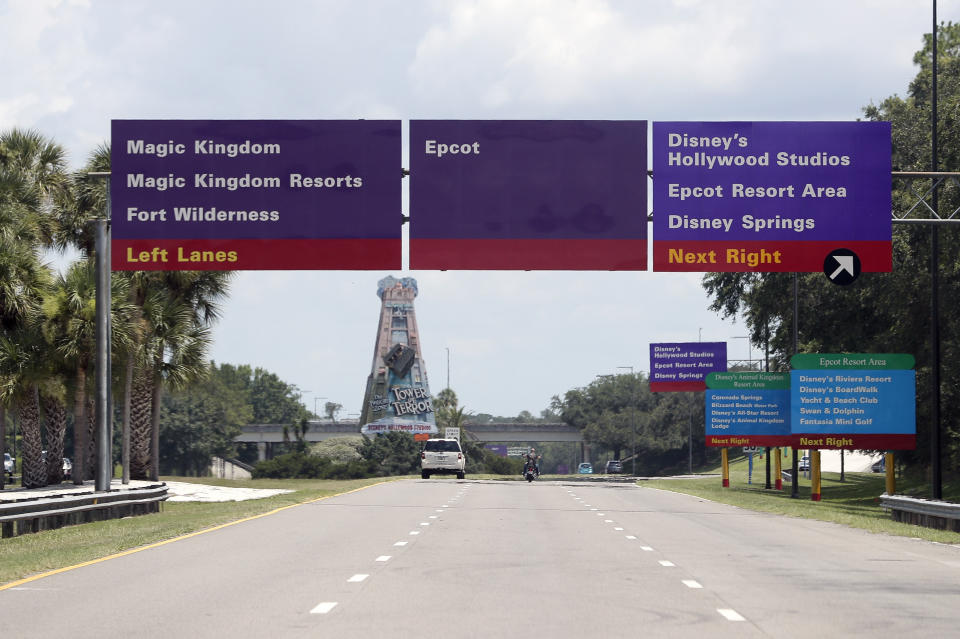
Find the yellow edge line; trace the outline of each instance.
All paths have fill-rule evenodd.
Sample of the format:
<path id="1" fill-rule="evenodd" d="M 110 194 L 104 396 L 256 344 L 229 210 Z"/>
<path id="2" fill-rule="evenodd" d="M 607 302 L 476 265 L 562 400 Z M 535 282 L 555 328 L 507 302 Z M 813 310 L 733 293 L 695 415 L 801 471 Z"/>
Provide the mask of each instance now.
<path id="1" fill-rule="evenodd" d="M 395 480 L 386 480 L 340 493 L 333 494 L 277 508 L 267 512 L 211 527 L 162 541 L 131 549 L 96 559 L 38 574 L 16 581 L 0 585 L 0 591 L 17 587 L 40 579 L 136 553 L 166 545 L 175 542 L 218 530 L 234 525 L 268 516 L 292 508 L 348 494 L 387 483 Z"/>

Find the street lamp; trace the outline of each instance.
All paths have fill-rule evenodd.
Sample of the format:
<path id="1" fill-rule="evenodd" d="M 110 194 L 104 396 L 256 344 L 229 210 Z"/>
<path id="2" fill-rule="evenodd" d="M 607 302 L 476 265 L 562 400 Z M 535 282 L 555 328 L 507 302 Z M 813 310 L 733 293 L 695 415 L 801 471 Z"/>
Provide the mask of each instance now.
<path id="1" fill-rule="evenodd" d="M 748 365 L 751 371 L 753 369 L 752 360 L 752 341 L 749 336 L 731 336 L 732 339 L 746 339 L 748 344 Z"/>
<path id="2" fill-rule="evenodd" d="M 637 426 L 636 405 L 633 408 L 633 426 L 634 436 L 632 444 L 632 474 L 636 477 L 636 458 L 637 454 L 636 450 Z M 629 369 L 631 377 L 633 375 L 634 371 L 633 366 L 617 366 L 616 369 Z"/>

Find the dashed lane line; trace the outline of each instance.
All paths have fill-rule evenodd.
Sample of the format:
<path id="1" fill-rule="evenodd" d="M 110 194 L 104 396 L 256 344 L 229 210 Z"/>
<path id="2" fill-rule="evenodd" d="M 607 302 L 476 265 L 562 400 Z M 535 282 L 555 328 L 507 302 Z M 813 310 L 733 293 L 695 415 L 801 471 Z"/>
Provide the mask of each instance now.
<path id="1" fill-rule="evenodd" d="M 729 621 L 745 621 L 745 618 L 738 613 L 732 609 L 717 609 L 717 611 Z"/>
<path id="2" fill-rule="evenodd" d="M 315 607 L 309 612 L 312 614 L 326 614 L 330 612 L 334 607 L 338 605 L 338 602 L 322 602 Z"/>

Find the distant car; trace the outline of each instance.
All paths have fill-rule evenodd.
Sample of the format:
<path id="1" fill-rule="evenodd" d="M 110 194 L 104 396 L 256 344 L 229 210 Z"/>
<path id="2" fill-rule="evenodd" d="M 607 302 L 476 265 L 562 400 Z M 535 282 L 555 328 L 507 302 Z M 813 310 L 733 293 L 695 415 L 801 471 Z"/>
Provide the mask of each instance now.
<path id="1" fill-rule="evenodd" d="M 7 475 L 8 479 L 12 481 L 12 477 L 14 469 L 14 463 L 12 458 L 9 453 L 4 453 L 4 467 L 3 472 Z"/>
<path id="2" fill-rule="evenodd" d="M 885 457 L 881 457 L 878 461 L 874 462 L 871 466 L 871 471 L 875 473 L 884 473 L 886 469 L 885 468 Z"/>
<path id="3" fill-rule="evenodd" d="M 619 474 L 623 472 L 623 468 L 622 463 L 618 460 L 611 460 L 606 463 L 605 473 L 610 474 Z"/>
<path id="4" fill-rule="evenodd" d="M 798 471 L 810 471 L 810 460 L 809 456 L 805 455 L 800 458 L 798 466 Z"/>
<path id="5" fill-rule="evenodd" d="M 456 474 L 458 479 L 465 479 L 465 459 L 459 441 L 455 439 L 432 439 L 425 442 L 424 448 L 421 452 L 421 477 L 428 480 L 432 474 Z"/>
<path id="6" fill-rule="evenodd" d="M 593 469 L 592 464 L 586 462 L 579 464 L 577 474 L 593 474 Z"/>

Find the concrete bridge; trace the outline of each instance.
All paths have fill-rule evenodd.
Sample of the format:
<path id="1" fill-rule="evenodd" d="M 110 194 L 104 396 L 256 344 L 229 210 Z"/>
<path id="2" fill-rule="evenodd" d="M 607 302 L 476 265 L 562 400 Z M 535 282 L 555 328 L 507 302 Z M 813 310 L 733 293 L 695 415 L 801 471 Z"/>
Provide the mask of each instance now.
<path id="1" fill-rule="evenodd" d="M 464 428 L 473 441 L 505 443 L 510 442 L 568 442 L 583 443 L 580 429 L 561 423 L 477 423 L 465 422 Z M 239 443 L 258 443 L 259 459 L 265 459 L 272 456 L 272 445 L 284 442 L 283 432 L 284 424 L 250 424 L 242 427 L 242 432 L 233 440 Z M 360 425 L 355 419 L 335 422 L 323 421 L 310 421 L 304 439 L 308 442 L 318 442 L 337 437 L 360 435 Z M 291 431 L 290 439 L 294 439 Z"/>

